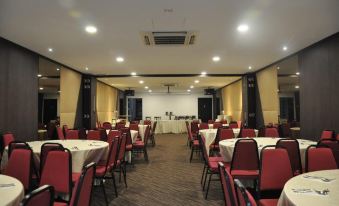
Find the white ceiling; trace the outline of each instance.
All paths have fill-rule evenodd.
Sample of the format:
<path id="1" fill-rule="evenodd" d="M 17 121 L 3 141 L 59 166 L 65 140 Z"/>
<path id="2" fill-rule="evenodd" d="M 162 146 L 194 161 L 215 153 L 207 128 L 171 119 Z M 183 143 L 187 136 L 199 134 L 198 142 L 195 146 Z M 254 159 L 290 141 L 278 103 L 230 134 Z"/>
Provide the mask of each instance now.
<path id="1" fill-rule="evenodd" d="M 197 74 L 203 71 L 226 74 L 235 73 L 239 74 L 248 72 L 248 66 L 258 69 L 284 57 L 339 31 L 339 0 L 333 0 L 195 0 L 140 0 L 136 1 L 128 0 L 49 0 L 0 0 L 0 36 L 10 40 L 76 69 L 85 73 L 85 66 L 89 67 L 89 72 L 95 74 L 129 74 L 134 71 L 140 74 L 192 73 Z M 198 35 L 196 45 L 190 46 L 150 47 L 144 46 L 139 33 L 143 31 L 181 31 L 183 30 L 196 31 Z M 98 33 L 93 36 L 84 31 L 84 27 L 90 24 L 95 25 L 98 29 Z M 245 34 L 239 34 L 236 28 L 241 23 L 249 24 L 250 30 Z M 121 65 L 115 61 L 116 56 L 122 56 L 126 59 Z M 211 57 L 218 54 L 222 60 L 217 63 L 213 63 Z M 47 47 L 53 47 L 54 53 L 48 53 Z M 288 46 L 288 51 L 282 51 L 283 44 Z M 173 12 L 165 12 L 164 10 L 172 8 Z"/>
<path id="2" fill-rule="evenodd" d="M 213 88 L 215 89 L 220 88 L 237 80 L 242 77 L 159 77 L 155 78 L 151 77 L 125 77 L 123 78 L 98 78 L 98 80 L 122 90 L 130 89 L 134 90 L 139 93 L 147 93 L 149 89 L 153 92 L 151 93 L 167 93 L 167 87 L 163 86 L 165 84 L 175 84 L 175 87 L 170 87 L 170 92 L 181 93 L 187 93 L 187 90 L 190 89 L 192 93 L 201 93 L 204 89 L 209 88 Z M 140 80 L 144 81 L 143 85 L 139 83 Z M 199 83 L 195 83 L 194 80 L 199 80 Z M 150 87 L 148 89 L 143 88 L 146 86 Z M 189 86 L 194 86 L 193 90 Z"/>

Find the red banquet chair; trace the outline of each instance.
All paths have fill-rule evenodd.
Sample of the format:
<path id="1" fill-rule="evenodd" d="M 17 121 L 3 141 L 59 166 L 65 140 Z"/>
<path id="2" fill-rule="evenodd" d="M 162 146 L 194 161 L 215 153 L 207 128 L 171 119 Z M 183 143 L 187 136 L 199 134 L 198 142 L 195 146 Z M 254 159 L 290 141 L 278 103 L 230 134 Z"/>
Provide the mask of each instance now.
<path id="1" fill-rule="evenodd" d="M 89 130 L 87 134 L 87 139 L 90 140 L 101 140 L 101 135 L 99 130 Z"/>
<path id="2" fill-rule="evenodd" d="M 20 206 L 53 206 L 54 200 L 54 189 L 52 186 L 48 185 L 44 185 L 36 189 L 24 197 L 25 198 L 21 201 Z"/>
<path id="3" fill-rule="evenodd" d="M 57 135 L 59 140 L 64 140 L 65 138 L 65 136 L 62 129 L 59 127 L 56 128 L 57 132 Z"/>
<path id="4" fill-rule="evenodd" d="M 156 143 L 155 138 L 155 132 L 157 124 L 157 121 L 155 121 L 153 125 L 153 127 L 151 127 L 150 134 L 150 140 L 153 147 L 154 147 Z"/>
<path id="5" fill-rule="evenodd" d="M 331 148 L 336 161 L 338 168 L 339 166 L 339 142 L 337 140 L 333 139 L 323 139 L 318 142 L 317 147 L 327 147 Z"/>
<path id="6" fill-rule="evenodd" d="M 65 137 L 66 135 L 66 134 L 68 131 L 69 130 L 68 125 L 63 125 L 63 132 Z"/>
<path id="7" fill-rule="evenodd" d="M 338 142 L 339 140 L 339 134 L 337 134 L 336 139 Z"/>
<path id="8" fill-rule="evenodd" d="M 65 139 L 79 139 L 79 131 L 77 130 L 69 130 L 66 132 Z"/>
<path id="9" fill-rule="evenodd" d="M 127 134 L 123 134 L 119 140 L 119 150 L 117 155 L 116 164 L 117 172 L 119 172 L 119 180 L 120 182 L 121 172 L 123 175 L 124 181 L 126 188 L 127 186 L 126 171 L 126 167 L 125 154 L 126 148 Z"/>
<path id="10" fill-rule="evenodd" d="M 264 136 L 267 137 L 279 137 L 279 134 L 277 128 L 272 127 L 270 128 L 265 128 Z"/>
<path id="11" fill-rule="evenodd" d="M 112 143 L 113 139 L 118 138 L 118 140 L 121 136 L 121 131 L 117 130 L 110 130 L 107 136 L 107 141 L 110 145 Z"/>
<path id="12" fill-rule="evenodd" d="M 102 123 L 102 125 L 103 129 L 110 130 L 112 129 L 112 126 L 110 122 L 106 122 Z"/>
<path id="13" fill-rule="evenodd" d="M 116 125 L 115 129 L 118 130 L 119 130 L 125 127 L 126 123 L 124 122 L 118 122 L 120 123 L 116 123 Z"/>
<path id="14" fill-rule="evenodd" d="M 309 172 L 323 170 L 337 169 L 337 165 L 332 151 L 330 148 L 324 147 L 317 147 L 316 145 L 312 145 L 307 148 L 306 153 L 306 164 L 305 168 L 306 172 Z"/>
<path id="15" fill-rule="evenodd" d="M 143 124 L 146 125 L 152 126 L 152 121 L 150 120 L 144 120 Z"/>
<path id="16" fill-rule="evenodd" d="M 248 192 L 241 182 L 237 179 L 235 179 L 234 182 L 235 182 L 237 198 L 238 200 L 238 206 L 257 206 L 257 204 L 255 200 L 252 195 Z"/>
<path id="17" fill-rule="evenodd" d="M 192 134 L 191 130 L 188 127 L 188 138 L 190 142 L 189 143 L 191 148 L 190 161 L 191 163 L 193 156 L 193 154 L 196 153 L 200 154 L 201 150 L 199 142 L 199 140 L 195 139 Z"/>
<path id="18" fill-rule="evenodd" d="M 222 125 L 220 122 L 217 122 L 213 123 L 213 129 L 217 129 L 223 126 Z"/>
<path id="19" fill-rule="evenodd" d="M 261 151 L 261 155 L 260 164 L 261 166 L 260 171 L 259 186 L 259 190 L 260 196 L 259 205 L 266 206 L 276 206 L 278 202 L 278 199 L 282 191 L 285 184 L 289 179 L 293 177 L 293 174 L 288 154 L 287 149 L 277 148 L 273 145 L 274 146 L 265 146 Z"/>
<path id="20" fill-rule="evenodd" d="M 191 130 L 193 137 L 197 137 L 199 132 L 199 125 L 198 127 L 199 123 L 200 122 L 194 121 L 191 123 Z"/>
<path id="21" fill-rule="evenodd" d="M 96 169 L 95 163 L 93 162 L 83 167 L 81 175 L 79 181 L 77 182 L 73 188 L 73 192 L 71 193 L 75 194 L 71 198 L 69 206 L 87 206 L 91 205 L 91 196 L 94 177 Z M 68 206 L 66 203 L 62 202 L 54 202 L 54 206 Z"/>
<path id="22" fill-rule="evenodd" d="M 229 174 L 228 170 L 223 166 L 225 165 L 221 162 L 219 162 L 218 165 L 220 180 L 223 192 L 224 199 L 225 203 L 226 206 L 230 205 L 232 206 L 236 206 L 237 204 L 237 199 L 234 186 L 234 182 L 233 177 Z"/>
<path id="23" fill-rule="evenodd" d="M 132 130 L 139 131 L 139 127 L 138 124 L 130 124 L 129 126 L 130 130 Z"/>
<path id="24" fill-rule="evenodd" d="M 247 179 L 256 181 L 258 179 L 259 175 L 259 158 L 257 142 L 253 139 L 240 139 L 235 143 L 235 147 L 233 153 L 230 169 L 230 173 L 233 177 L 235 179 Z"/>
<path id="25" fill-rule="evenodd" d="M 209 125 L 206 123 L 201 123 L 199 126 L 199 130 L 205 129 L 209 129 Z"/>
<path id="26" fill-rule="evenodd" d="M 220 123 L 223 124 L 227 124 L 228 123 L 227 120 L 221 120 Z"/>
<path id="27" fill-rule="evenodd" d="M 213 120 L 208 120 L 208 124 L 214 124 L 216 122 Z"/>
<path id="28" fill-rule="evenodd" d="M 321 140 L 324 139 L 334 139 L 335 135 L 335 131 L 333 130 L 326 130 L 322 131 L 322 132 L 320 140 L 321 138 Z"/>
<path id="29" fill-rule="evenodd" d="M 42 145 L 40 151 L 40 174 L 42 174 L 42 170 L 45 164 L 47 157 L 48 153 L 53 150 L 64 150 L 64 146 L 58 143 L 51 142 L 47 142 L 43 144 Z"/>
<path id="30" fill-rule="evenodd" d="M 254 129 L 244 128 L 242 129 L 241 129 L 240 133 L 240 137 L 244 138 L 247 137 L 253 138 L 256 137 L 255 131 Z"/>
<path id="31" fill-rule="evenodd" d="M 230 139 L 234 138 L 234 134 L 232 129 L 229 129 L 219 128 L 217 132 L 217 133 L 214 143 L 210 145 L 210 151 L 219 151 L 219 141 L 226 140 L 226 139 Z"/>
<path id="32" fill-rule="evenodd" d="M 237 123 L 235 122 L 231 122 L 229 125 L 230 130 L 231 129 L 234 129 L 239 128 Z"/>
<path id="33" fill-rule="evenodd" d="M 297 140 L 296 139 L 285 138 L 278 140 L 278 142 L 276 144 L 276 148 L 282 148 L 287 150 L 291 164 L 291 166 L 293 173 L 294 176 L 301 174 L 303 170 L 302 169 L 301 157 L 300 153 L 299 144 Z"/>
<path id="34" fill-rule="evenodd" d="M 145 130 L 144 139 L 143 141 L 139 140 L 135 141 L 136 142 L 132 144 L 132 153 L 142 153 L 144 154 L 144 158 L 147 163 L 148 161 L 147 144 L 149 136 L 150 130 L 150 126 L 147 126 Z"/>

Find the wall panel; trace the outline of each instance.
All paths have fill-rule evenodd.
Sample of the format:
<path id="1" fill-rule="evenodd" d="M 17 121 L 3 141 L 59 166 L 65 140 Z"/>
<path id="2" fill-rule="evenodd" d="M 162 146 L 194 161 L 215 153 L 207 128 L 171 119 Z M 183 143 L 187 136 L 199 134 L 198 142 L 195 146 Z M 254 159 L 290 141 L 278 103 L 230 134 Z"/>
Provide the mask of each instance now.
<path id="1" fill-rule="evenodd" d="M 227 86 L 222 89 L 223 109 L 225 114 L 232 116 L 232 120 L 235 121 L 242 120 L 242 93 L 242 80 L 240 80 Z"/>
<path id="2" fill-rule="evenodd" d="M 96 104 L 97 118 L 99 122 L 111 122 L 112 118 L 116 118 L 116 114 L 118 97 L 118 90 L 99 81 L 97 81 L 96 88 Z"/>

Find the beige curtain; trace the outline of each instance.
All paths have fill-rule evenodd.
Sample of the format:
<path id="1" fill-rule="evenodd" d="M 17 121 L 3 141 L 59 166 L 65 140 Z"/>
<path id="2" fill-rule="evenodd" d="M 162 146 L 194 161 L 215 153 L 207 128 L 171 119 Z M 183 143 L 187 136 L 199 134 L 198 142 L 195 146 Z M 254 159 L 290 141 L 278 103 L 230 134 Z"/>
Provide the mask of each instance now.
<path id="1" fill-rule="evenodd" d="M 80 89 L 81 83 L 81 74 L 66 68 L 61 68 L 60 73 L 60 124 L 63 125 L 67 125 L 70 127 L 68 128 L 73 128 L 75 124 L 76 114 L 77 108 Z"/>
<path id="2" fill-rule="evenodd" d="M 240 80 L 227 86 L 222 89 L 222 94 L 223 104 L 224 114 L 229 115 L 232 117 L 232 121 L 235 121 L 242 120 L 242 80 Z"/>
<path id="3" fill-rule="evenodd" d="M 117 107 L 118 90 L 117 89 L 110 86 L 99 81 L 97 81 L 96 92 L 96 105 L 97 117 L 97 121 L 101 122 L 111 122 L 113 118 L 116 118 L 117 112 L 116 113 Z"/>
<path id="4" fill-rule="evenodd" d="M 275 66 L 268 68 L 261 71 L 256 74 L 258 87 L 259 90 L 261 106 L 264 120 L 264 124 L 266 125 L 269 123 L 278 123 L 279 107 L 278 86 L 278 79 L 276 66 Z"/>

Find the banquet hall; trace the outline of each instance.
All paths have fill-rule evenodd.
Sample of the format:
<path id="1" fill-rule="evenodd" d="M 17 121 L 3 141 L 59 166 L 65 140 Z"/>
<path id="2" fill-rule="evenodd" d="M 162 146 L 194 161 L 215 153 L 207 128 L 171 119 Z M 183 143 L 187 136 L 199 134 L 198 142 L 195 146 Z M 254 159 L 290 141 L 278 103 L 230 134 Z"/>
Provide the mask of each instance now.
<path id="1" fill-rule="evenodd" d="M 187 0 L 157 1 L 153 0 L 123 1 L 58 0 L 54 1 L 32 0 L 0 0 L 0 206 L 161 206 L 193 205 L 230 206 L 339 206 L 339 90 L 336 84 L 339 78 L 339 0 L 242 0 Z"/>

